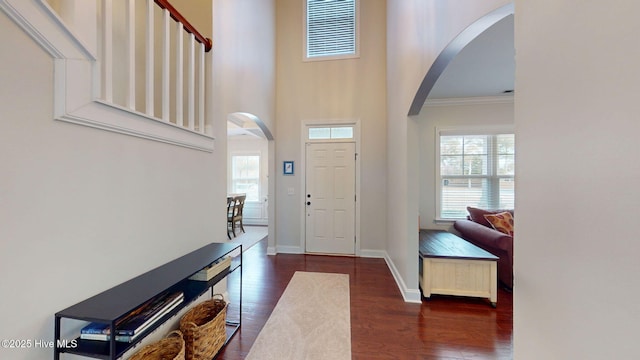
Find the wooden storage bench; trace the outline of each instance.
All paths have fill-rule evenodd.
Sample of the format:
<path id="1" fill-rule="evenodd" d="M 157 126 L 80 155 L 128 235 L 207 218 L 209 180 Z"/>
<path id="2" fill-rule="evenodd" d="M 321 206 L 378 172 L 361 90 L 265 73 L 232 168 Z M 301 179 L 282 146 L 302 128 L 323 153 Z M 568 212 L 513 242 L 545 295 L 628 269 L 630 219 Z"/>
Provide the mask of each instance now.
<path id="1" fill-rule="evenodd" d="M 420 265 L 419 282 L 424 298 L 430 298 L 432 294 L 452 295 L 488 298 L 494 308 L 497 303 L 497 257 L 453 234 L 438 230 L 420 230 L 419 239 L 419 257 Z"/>

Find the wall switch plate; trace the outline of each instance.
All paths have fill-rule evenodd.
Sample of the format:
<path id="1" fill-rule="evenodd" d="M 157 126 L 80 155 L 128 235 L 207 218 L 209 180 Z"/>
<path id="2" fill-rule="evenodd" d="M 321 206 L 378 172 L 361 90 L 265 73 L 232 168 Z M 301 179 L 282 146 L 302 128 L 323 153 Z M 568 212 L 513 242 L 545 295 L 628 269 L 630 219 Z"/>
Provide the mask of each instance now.
<path id="1" fill-rule="evenodd" d="M 294 195 L 295 193 L 295 188 L 291 187 L 289 187 L 287 192 L 289 196 L 290 195 Z"/>

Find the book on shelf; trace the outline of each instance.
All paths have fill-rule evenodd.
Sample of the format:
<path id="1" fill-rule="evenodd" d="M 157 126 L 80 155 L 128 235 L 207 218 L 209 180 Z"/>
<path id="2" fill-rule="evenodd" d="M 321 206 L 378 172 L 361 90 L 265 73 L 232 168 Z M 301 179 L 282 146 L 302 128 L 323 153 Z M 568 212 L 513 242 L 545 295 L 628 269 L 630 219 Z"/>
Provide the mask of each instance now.
<path id="1" fill-rule="evenodd" d="M 160 297 L 140 312 L 131 317 L 116 327 L 116 334 L 121 335 L 134 335 L 146 329 L 150 325 L 179 305 L 184 300 L 184 296 L 182 292 L 175 292 L 177 293 L 166 294 Z"/>
<path id="2" fill-rule="evenodd" d="M 116 321 L 116 341 L 129 342 L 135 339 L 135 337 L 144 331 L 165 315 L 172 311 L 184 301 L 184 294 L 181 292 L 166 293 L 147 302 L 122 318 Z M 93 322 L 81 329 L 80 339 L 90 340 L 109 341 L 111 333 L 109 324 Z"/>
<path id="3" fill-rule="evenodd" d="M 80 339 L 86 340 L 105 341 L 109 341 L 110 339 L 110 335 L 108 334 L 89 334 L 85 333 L 80 335 Z M 131 342 L 140 334 L 138 334 L 133 336 L 123 335 L 116 335 L 116 341 L 119 342 Z"/>

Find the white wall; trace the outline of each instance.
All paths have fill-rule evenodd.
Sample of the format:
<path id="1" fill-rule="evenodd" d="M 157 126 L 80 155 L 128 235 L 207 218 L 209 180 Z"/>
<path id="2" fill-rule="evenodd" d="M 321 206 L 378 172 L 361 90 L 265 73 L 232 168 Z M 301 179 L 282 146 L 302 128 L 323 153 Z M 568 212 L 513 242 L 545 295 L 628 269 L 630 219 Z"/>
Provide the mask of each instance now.
<path id="1" fill-rule="evenodd" d="M 515 22 L 515 40 L 517 56 L 515 106 L 517 173 L 516 201 L 518 233 L 515 246 L 514 337 L 516 359 L 636 359 L 640 319 L 639 259 L 640 247 L 636 225 L 640 200 L 640 163 L 637 158 L 640 151 L 638 115 L 640 111 L 640 50 L 635 43 L 640 30 L 637 15 L 640 11 L 640 2 L 628 0 L 617 1 L 614 6 L 607 2 L 561 1 L 516 1 Z"/>
<path id="2" fill-rule="evenodd" d="M 416 119 L 407 117 L 410 106 L 423 79 L 436 58 L 450 41 L 465 28 L 484 15 L 501 6 L 506 5 L 510 1 L 488 0 L 481 1 L 465 0 L 451 1 L 429 0 L 387 0 L 387 156 L 388 160 L 387 175 L 387 250 L 394 274 L 406 298 L 419 302 L 417 254 L 418 250 L 418 218 L 419 206 L 418 161 L 419 143 Z"/>
<path id="3" fill-rule="evenodd" d="M 305 121 L 359 120 L 361 125 L 361 153 L 359 157 L 361 173 L 360 192 L 361 221 L 360 234 L 362 250 L 383 251 L 385 246 L 386 189 L 385 118 L 385 0 L 368 0 L 360 2 L 360 58 L 344 60 L 303 62 L 303 0 L 277 0 L 277 110 L 278 126 L 276 134 L 276 174 L 278 247 L 293 252 L 303 252 L 302 235 L 304 206 L 301 176 L 305 170 L 300 166 L 305 155 L 302 146 L 302 129 Z M 295 160 L 296 176 L 282 176 L 281 163 L 286 160 Z M 295 195 L 287 195 L 288 188 L 294 188 Z"/>
<path id="4" fill-rule="evenodd" d="M 229 114 L 237 112 L 251 113 L 259 118 L 267 127 L 272 134 L 276 134 L 275 93 L 276 66 L 275 0 L 213 0 L 213 81 L 214 85 L 211 110 L 215 118 L 226 118 Z M 226 129 L 217 138 L 216 148 L 223 154 L 225 165 L 221 169 L 226 169 L 227 148 Z M 274 226 L 270 226 L 268 240 L 268 248 L 274 250 L 276 235 Z M 269 150 L 269 173 L 275 173 L 275 151 Z M 269 199 L 275 199 L 275 181 L 269 181 Z M 269 218 L 275 218 L 273 212 L 277 204 L 271 200 L 269 207 Z M 221 181 L 226 184 L 226 170 Z M 272 140 L 268 146 L 273 147 Z"/>
<path id="5" fill-rule="evenodd" d="M 54 313 L 210 242 L 225 240 L 224 200 L 224 181 L 218 181 L 219 175 L 226 176 L 224 159 L 219 161 L 218 154 L 198 151 L 53 120 L 53 60 L 4 14 L 0 12 L 0 44 L 11 51 L 0 51 L 0 172 L 0 302 L 0 339 L 52 339 Z M 0 348 L 0 359 L 44 359 L 52 357 L 52 351 L 44 349 L 15 350 Z"/>
<path id="6" fill-rule="evenodd" d="M 419 207 L 420 219 L 420 228 L 450 230 L 452 229 L 452 223 L 436 223 L 436 194 L 438 181 L 436 177 L 436 167 L 439 161 L 436 159 L 437 129 L 450 129 L 454 128 L 467 129 L 502 127 L 513 130 L 514 120 L 514 114 L 513 97 L 492 97 L 494 98 L 464 99 L 453 101 L 443 101 L 436 104 L 426 104 L 416 119 L 419 125 L 419 183 L 420 203 Z"/>

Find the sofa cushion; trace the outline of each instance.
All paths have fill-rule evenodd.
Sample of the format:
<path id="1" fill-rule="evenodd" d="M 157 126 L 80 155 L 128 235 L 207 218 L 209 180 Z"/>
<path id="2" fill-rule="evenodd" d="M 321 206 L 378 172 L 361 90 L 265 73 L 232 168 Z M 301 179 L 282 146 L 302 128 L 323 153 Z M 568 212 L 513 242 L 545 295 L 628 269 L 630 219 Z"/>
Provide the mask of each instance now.
<path id="1" fill-rule="evenodd" d="M 485 214 L 484 217 L 491 225 L 495 229 L 503 233 L 513 236 L 514 234 L 514 222 L 512 214 L 507 211 L 495 214 Z"/>
<path id="2" fill-rule="evenodd" d="M 489 222 L 484 218 L 484 215 L 489 214 L 495 214 L 503 212 L 510 212 L 513 217 L 514 211 L 510 209 L 498 209 L 490 210 L 478 208 L 467 206 L 467 210 L 469 214 L 468 218 L 475 222 L 483 225 L 490 228 L 493 228 Z"/>

